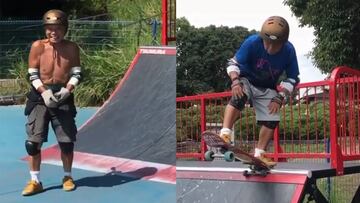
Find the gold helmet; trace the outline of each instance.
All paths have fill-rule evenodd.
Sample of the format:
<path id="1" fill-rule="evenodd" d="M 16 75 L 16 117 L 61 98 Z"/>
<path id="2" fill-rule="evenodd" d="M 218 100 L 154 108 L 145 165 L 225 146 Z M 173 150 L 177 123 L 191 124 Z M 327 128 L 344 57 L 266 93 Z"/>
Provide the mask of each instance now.
<path id="1" fill-rule="evenodd" d="M 288 40 L 289 32 L 289 26 L 287 21 L 283 18 L 279 16 L 271 16 L 264 22 L 261 29 L 260 36 L 265 40 L 276 41 L 281 42 L 285 42 Z"/>
<path id="2" fill-rule="evenodd" d="M 63 11 L 55 9 L 54 9 L 46 12 L 43 17 L 43 25 L 61 25 L 65 26 L 66 30 L 67 30 L 68 25 L 68 21 L 67 16 Z"/>

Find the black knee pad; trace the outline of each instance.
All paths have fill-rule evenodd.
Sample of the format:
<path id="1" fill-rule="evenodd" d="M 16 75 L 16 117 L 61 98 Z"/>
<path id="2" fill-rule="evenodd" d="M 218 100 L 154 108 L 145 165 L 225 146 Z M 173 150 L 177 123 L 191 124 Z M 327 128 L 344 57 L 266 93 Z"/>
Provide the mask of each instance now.
<path id="1" fill-rule="evenodd" d="M 258 121 L 257 123 L 260 125 L 262 125 L 268 128 L 273 129 L 274 129 L 278 126 L 279 122 L 280 121 Z"/>
<path id="2" fill-rule="evenodd" d="M 233 96 L 231 98 L 229 104 L 235 108 L 240 111 L 244 109 L 246 103 L 248 98 L 247 97 L 245 94 L 240 98 L 237 98 Z"/>
<path id="3" fill-rule="evenodd" d="M 68 154 L 72 153 L 74 150 L 74 143 L 72 142 L 67 143 L 63 142 L 59 142 L 59 144 L 60 148 L 63 153 Z"/>
<path id="4" fill-rule="evenodd" d="M 40 149 L 41 145 L 42 144 L 34 142 L 26 140 L 25 142 L 25 146 L 28 154 L 32 156 L 38 155 L 40 153 Z"/>

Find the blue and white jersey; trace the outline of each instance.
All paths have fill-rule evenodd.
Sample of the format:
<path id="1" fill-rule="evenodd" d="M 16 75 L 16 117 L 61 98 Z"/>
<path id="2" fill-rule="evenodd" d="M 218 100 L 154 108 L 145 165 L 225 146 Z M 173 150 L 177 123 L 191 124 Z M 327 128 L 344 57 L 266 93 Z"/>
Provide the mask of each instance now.
<path id="1" fill-rule="evenodd" d="M 254 34 L 247 38 L 243 43 L 236 53 L 235 58 L 239 65 L 240 73 L 240 77 L 246 77 L 254 86 L 266 88 L 270 88 L 275 89 L 279 78 L 285 70 L 287 78 L 297 79 L 299 74 L 298 64 L 295 49 L 292 44 L 288 40 L 284 45 L 279 52 L 273 55 L 268 54 L 264 47 L 263 40 L 258 34 Z"/>

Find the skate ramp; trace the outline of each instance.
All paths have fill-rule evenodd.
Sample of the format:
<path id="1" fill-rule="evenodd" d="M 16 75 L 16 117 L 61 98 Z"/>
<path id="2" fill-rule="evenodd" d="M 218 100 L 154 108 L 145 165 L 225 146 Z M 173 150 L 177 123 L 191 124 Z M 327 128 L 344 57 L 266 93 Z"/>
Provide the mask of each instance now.
<path id="1" fill-rule="evenodd" d="M 176 90 L 175 55 L 147 54 L 141 53 L 131 71 L 124 82 L 121 87 L 117 88 L 113 95 L 107 103 L 84 128 L 79 131 L 78 138 L 75 149 L 76 151 L 145 161 L 174 165 L 176 160 L 175 155 L 175 98 Z"/>

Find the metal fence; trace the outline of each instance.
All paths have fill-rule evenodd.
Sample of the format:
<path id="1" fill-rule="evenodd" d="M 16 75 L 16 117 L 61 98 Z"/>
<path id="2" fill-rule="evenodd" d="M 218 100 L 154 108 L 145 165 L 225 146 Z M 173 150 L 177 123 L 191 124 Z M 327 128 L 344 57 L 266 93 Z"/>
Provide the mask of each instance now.
<path id="1" fill-rule="evenodd" d="M 111 50 L 111 48 L 126 48 L 134 46 L 135 48 L 141 45 L 158 45 L 160 42 L 161 26 L 153 26 L 153 23 L 162 24 L 154 18 L 144 19 L 137 21 L 120 21 L 116 20 L 112 21 L 84 20 L 69 20 L 69 28 L 65 39 L 68 39 L 77 42 L 81 49 L 86 50 L 86 53 L 90 55 L 96 50 L 106 48 Z M 22 58 L 26 60 L 32 42 L 38 39 L 44 38 L 44 29 L 40 20 L 14 20 L 10 21 L 0 21 L 0 78 L 9 78 L 9 69 L 12 67 L 13 63 Z"/>

